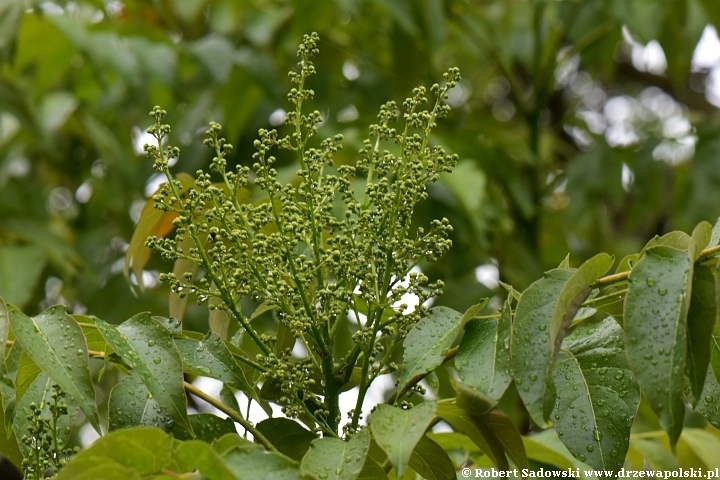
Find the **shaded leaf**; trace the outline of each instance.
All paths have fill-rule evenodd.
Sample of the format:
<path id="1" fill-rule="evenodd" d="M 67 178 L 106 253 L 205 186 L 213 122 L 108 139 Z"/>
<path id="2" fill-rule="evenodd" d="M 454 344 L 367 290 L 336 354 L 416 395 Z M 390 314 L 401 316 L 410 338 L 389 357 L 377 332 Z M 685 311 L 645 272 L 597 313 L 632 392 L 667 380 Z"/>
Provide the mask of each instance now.
<path id="1" fill-rule="evenodd" d="M 34 380 L 21 399 L 17 402 L 16 413 L 13 419 L 13 428 L 16 438 L 22 439 L 23 436 L 32 436 L 28 430 L 32 423 L 26 417 L 31 413 L 30 406 L 33 403 L 41 409 L 41 417 L 48 420 L 53 417 L 49 406 L 53 402 L 52 395 L 54 391 L 52 387 L 55 382 L 46 373 L 42 373 Z M 65 445 L 70 437 L 78 409 L 78 405 L 74 398 L 67 396 L 63 401 L 68 407 L 68 414 L 59 417 L 57 426 L 58 434 L 58 441 Z M 30 447 L 21 441 L 17 443 L 24 456 L 28 456 Z"/>
<path id="2" fill-rule="evenodd" d="M 630 427 L 637 412 L 640 399 L 640 391 L 629 368 L 623 347 L 623 332 L 614 320 L 608 318 L 601 323 L 578 327 L 566 340 L 559 355 L 553 373 L 557 389 L 557 400 L 553 416 L 561 440 L 576 458 L 598 470 L 607 470 L 615 472 L 621 468 L 629 445 Z"/>
<path id="3" fill-rule="evenodd" d="M 142 380 L 140 374 L 133 369 L 128 375 L 113 388 L 110 395 L 108 411 L 110 431 L 124 428 L 142 426 L 155 426 L 167 431 L 175 423 L 159 405 Z"/>
<path id="4" fill-rule="evenodd" d="M 226 452 L 236 447 L 251 447 L 256 445 L 252 442 L 236 434 L 227 434 L 212 442 L 212 449 L 222 456 Z"/>
<path id="5" fill-rule="evenodd" d="M 0 451 L 5 458 L 11 462 L 17 467 L 20 468 L 23 456 L 20 450 L 19 445 L 14 430 L 10 429 L 7 430 L 3 427 L 8 424 L 12 425 L 12 418 L 6 418 L 5 407 L 9 402 L 14 402 L 14 390 L 0 381 Z M 13 408 L 9 413 L 15 413 Z"/>
<path id="6" fill-rule="evenodd" d="M 308 451 L 302 460 L 302 469 L 314 474 L 319 478 L 324 478 L 336 480 L 353 480 L 357 478 L 365 465 L 371 438 L 367 429 L 363 429 L 353 435 L 347 442 L 340 439 L 327 437 L 313 440 Z"/>
<path id="7" fill-rule="evenodd" d="M 405 472 L 411 455 L 416 445 L 424 435 L 435 416 L 437 406 L 435 402 L 424 402 L 409 410 L 402 409 L 384 404 L 378 405 L 376 410 L 370 415 L 369 423 L 374 439 L 387 455 L 400 478 Z"/>
<path id="8" fill-rule="evenodd" d="M 8 309 L 2 297 L 0 297 L 0 374 L 3 374 L 7 372 L 7 368 L 5 363 L 6 343 L 8 339 L 10 330 L 10 323 Z"/>
<path id="9" fill-rule="evenodd" d="M 476 320 L 468 322 L 465 327 L 465 332 L 460 344 L 458 353 L 455 360 L 455 366 L 462 381 L 482 391 L 498 401 L 504 393 L 512 380 L 510 372 L 510 355 L 509 348 L 512 320 L 512 313 L 509 298 L 503 306 L 500 318 L 496 319 Z"/>
<path id="10" fill-rule="evenodd" d="M 637 264 L 630 274 L 628 291 L 625 303 L 625 327 L 627 356 L 631 367 L 652 409 L 657 415 L 663 428 L 668 432 L 672 445 L 676 443 L 682 429 L 685 411 L 683 396 L 686 348 L 686 322 L 692 263 L 687 253 L 670 247 L 660 246 L 648 249 L 645 255 Z"/>
<path id="11" fill-rule="evenodd" d="M 398 392 L 403 393 L 410 382 L 415 376 L 425 374 L 431 371 L 441 364 L 465 323 L 479 312 L 487 304 L 487 298 L 480 303 L 469 308 L 464 315 L 446 307 L 436 307 L 431 309 L 430 315 L 420 320 L 410 331 L 404 342 L 403 369 L 398 385 Z"/>
<path id="12" fill-rule="evenodd" d="M 471 386 L 461 383 L 456 383 L 456 404 L 468 412 L 474 415 L 480 415 L 486 413 L 492 409 L 497 405 L 497 401 Z"/>
<path id="13" fill-rule="evenodd" d="M 116 328 L 98 318 L 95 323 L 105 339 L 115 351 L 133 369 L 137 371 L 141 379 L 162 409 L 178 423 L 192 431 L 186 412 L 186 401 L 183 384 L 182 363 L 180 355 L 169 331 L 163 327 L 147 313 L 141 313 L 128 320 Z"/>
<path id="14" fill-rule="evenodd" d="M 694 229 L 691 236 L 691 242 L 689 248 L 690 254 L 693 260 L 697 260 L 700 254 L 708 245 L 712 238 L 712 226 L 707 222 L 702 220 Z"/>
<path id="15" fill-rule="evenodd" d="M 711 357 L 711 340 L 716 320 L 716 313 L 717 309 L 715 294 L 715 278 L 710 268 L 703 265 L 696 265 L 693 272 L 690 304 L 687 315 L 687 348 L 686 371 L 694 399 L 700 398 Z"/>
<path id="16" fill-rule="evenodd" d="M 509 464 L 503 446 L 487 425 L 457 405 L 447 404 L 439 404 L 437 410 L 437 416 L 441 418 L 466 435 L 485 453 L 498 469 L 509 469 Z"/>
<path id="17" fill-rule="evenodd" d="M 430 480 L 447 480 L 456 478 L 455 468 L 451 460 L 441 446 L 426 436 L 423 436 L 415 447 L 409 461 L 409 466 L 424 478 Z"/>
<path id="18" fill-rule="evenodd" d="M 522 438 L 527 455 L 530 460 L 554 466 L 562 470 L 575 467 L 569 454 L 566 456 L 560 453 L 546 445 L 535 440 L 533 436 Z"/>
<path id="19" fill-rule="evenodd" d="M 286 418 L 269 418 L 257 424 L 256 427 L 277 449 L 277 450 L 290 458 L 300 462 L 310 447 L 311 443 L 317 436 L 296 422 Z"/>
<path id="20" fill-rule="evenodd" d="M 15 309 L 10 311 L 10 321 L 17 340 L 30 358 L 71 396 L 73 397 L 97 432 L 101 432 L 95 397 L 95 392 L 89 370 L 88 351 L 84 334 L 75 320 L 66 313 L 64 306 L 53 306 L 33 318 L 27 316 Z"/>
<path id="21" fill-rule="evenodd" d="M 46 259 L 43 250 L 34 245 L 24 246 L 5 245 L 0 247 L 0 294 L 7 303 L 22 307 L 29 301 L 46 263 Z"/>
<path id="22" fill-rule="evenodd" d="M 15 386 L 16 384 L 16 400 L 19 401 L 23 396 L 25 392 L 35 380 L 42 372 L 39 366 L 37 366 L 27 354 L 27 353 L 21 350 L 21 354 L 17 372 Z"/>
<path id="23" fill-rule="evenodd" d="M 700 396 L 696 399 L 696 408 L 708 421 L 715 428 L 720 429 L 720 386 L 711 369 L 708 369 L 703 389 Z"/>
<path id="24" fill-rule="evenodd" d="M 187 339 L 176 339 L 175 342 L 182 358 L 184 371 L 198 375 L 217 379 L 243 392 L 250 397 L 259 402 L 259 398 L 254 388 L 248 381 L 243 371 L 234 359 L 223 340 L 216 333 L 208 333 L 202 341 Z"/>
<path id="25" fill-rule="evenodd" d="M 179 440 L 187 440 L 196 439 L 207 443 L 211 443 L 227 434 L 238 434 L 234 422 L 229 418 L 224 419 L 214 414 L 208 413 L 192 414 L 188 417 L 193 428 L 193 433 L 189 432 L 181 426 L 176 424 L 172 432 L 175 438 Z"/>

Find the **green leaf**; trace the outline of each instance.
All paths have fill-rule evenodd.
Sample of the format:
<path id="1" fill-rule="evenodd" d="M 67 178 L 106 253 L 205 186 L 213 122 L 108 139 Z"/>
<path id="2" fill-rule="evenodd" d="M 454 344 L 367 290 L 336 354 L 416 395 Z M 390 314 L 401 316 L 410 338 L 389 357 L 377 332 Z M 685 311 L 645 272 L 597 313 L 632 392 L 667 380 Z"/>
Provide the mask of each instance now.
<path id="1" fill-rule="evenodd" d="M 189 339 L 176 339 L 175 342 L 182 358 L 184 371 L 193 374 L 217 379 L 243 392 L 250 397 L 259 402 L 260 400 L 255 390 L 248 381 L 243 371 L 237 363 L 221 338 L 216 333 L 208 333 L 206 337 L 201 341 Z"/>
<path id="2" fill-rule="evenodd" d="M 501 410 L 497 408 L 484 414 L 473 417 L 477 418 L 477 422 L 481 422 L 486 425 L 500 444 L 508 457 L 513 461 L 515 465 L 521 468 L 527 468 L 529 465 L 522 438 L 517 428 L 511 419 Z"/>
<path id="3" fill-rule="evenodd" d="M 363 467 L 357 478 L 360 480 L 383 480 L 388 478 L 386 473 L 380 465 L 371 457 L 367 456 Z"/>
<path id="4" fill-rule="evenodd" d="M 142 380 L 140 374 L 135 370 L 131 370 L 127 376 L 112 389 L 108 407 L 109 427 L 111 431 L 123 428 L 143 426 L 156 426 L 166 431 L 175 423 L 159 405 Z"/>
<path id="5" fill-rule="evenodd" d="M 198 60 L 211 74 L 216 82 L 220 83 L 224 83 L 233 64 L 235 56 L 235 50 L 231 42 L 219 35 L 214 35 L 205 37 L 194 42 L 189 48 L 190 52 L 196 56 Z"/>
<path id="6" fill-rule="evenodd" d="M 486 413 L 492 409 L 497 405 L 497 401 L 471 386 L 461 383 L 457 383 L 456 388 L 457 392 L 456 397 L 456 401 L 457 405 L 474 415 L 480 415 Z"/>
<path id="7" fill-rule="evenodd" d="M 656 236 L 647 243 L 641 252 L 641 256 L 649 250 L 650 248 L 658 246 L 665 246 L 686 251 L 690 246 L 692 240 L 691 236 L 684 232 L 680 231 L 674 231 L 666 234 L 661 237 Z"/>
<path id="8" fill-rule="evenodd" d="M 95 401 L 95 390 L 90 376 L 87 344 L 82 330 L 75 320 L 67 314 L 63 306 L 53 306 L 33 318 L 27 316 L 15 309 L 10 311 L 10 321 L 17 340 L 29 357 L 66 391 L 68 395 L 72 396 L 86 415 L 97 432 L 101 432 L 97 408 Z"/>
<path id="9" fill-rule="evenodd" d="M 231 449 L 223 455 L 226 464 L 231 471 L 239 478 L 244 478 L 256 480 L 314 480 L 314 476 L 301 472 L 298 463 L 280 454 L 268 452 L 261 447 L 256 446 Z"/>
<path id="10" fill-rule="evenodd" d="M 6 344 L 8 339 L 10 328 L 9 312 L 3 299 L 0 296 L 0 374 L 7 373 L 7 368 L 5 362 Z"/>
<path id="11" fill-rule="evenodd" d="M 220 401 L 227 406 L 237 412 L 241 412 L 241 410 L 234 392 L 231 387 L 224 384 L 221 389 L 220 394 Z"/>
<path id="12" fill-rule="evenodd" d="M 398 385 L 399 396 L 403 393 L 415 376 L 425 374 L 433 370 L 442 363 L 449 350 L 452 346 L 460 331 L 468 320 L 475 316 L 488 302 L 485 298 L 482 302 L 469 308 L 464 315 L 446 307 L 436 307 L 431 309 L 429 316 L 422 319 L 411 329 L 404 342 L 403 369 Z"/>
<path id="13" fill-rule="evenodd" d="M 455 468 L 453 463 L 443 448 L 435 442 L 426 436 L 423 436 L 415 447 L 409 461 L 409 466 L 424 478 L 430 480 L 447 480 L 456 478 Z"/>
<path id="14" fill-rule="evenodd" d="M 494 434 L 486 423 L 457 405 L 443 403 L 438 405 L 437 410 L 437 416 L 441 418 L 466 435 L 485 453 L 498 469 L 505 470 L 509 468 L 509 464 L 502 443 Z"/>
<path id="15" fill-rule="evenodd" d="M 221 456 L 217 453 L 206 443 L 196 440 L 183 442 L 175 451 L 175 459 L 181 473 L 199 471 L 206 480 L 236 480 L 236 478 L 226 465 Z"/>
<path id="16" fill-rule="evenodd" d="M 173 438 L 156 427 L 134 427 L 110 432 L 97 440 L 89 447 L 81 452 L 70 462 L 66 468 L 75 463 L 79 463 L 87 465 L 91 463 L 88 459 L 110 459 L 118 464 L 136 471 L 142 476 L 159 473 L 171 463 L 173 450 Z M 63 478 L 75 478 L 70 475 Z"/>
<path id="17" fill-rule="evenodd" d="M 13 389 L 0 381 L 0 453 L 17 467 L 20 468 L 23 457 L 14 431 L 11 429 L 7 430 L 3 427 L 8 423 L 12 424 L 12 418 L 6 419 L 5 406 L 10 402 L 14 402 L 14 393 Z"/>
<path id="18" fill-rule="evenodd" d="M 455 360 L 455 366 L 462 381 L 484 392 L 496 400 L 500 399 L 511 382 L 509 346 L 512 322 L 512 313 L 510 303 L 510 297 L 503 306 L 500 319 L 474 320 L 467 323 L 465 327 L 465 332 L 460 344 L 458 353 Z"/>
<path id="19" fill-rule="evenodd" d="M 30 422 L 27 417 L 30 413 L 30 404 L 34 402 L 41 410 L 41 417 L 50 420 L 52 416 L 50 408 L 50 404 L 53 402 L 52 395 L 54 391 L 52 387 L 55 382 L 45 373 L 43 373 L 34 380 L 21 399 L 17 402 L 16 413 L 13 420 L 13 430 L 17 438 L 21 438 L 24 436 L 30 436 L 28 429 Z M 63 400 L 68 406 L 68 415 L 61 416 L 58 420 L 58 441 L 66 445 L 70 437 L 74 422 L 78 409 L 78 405 L 74 398 L 68 396 Z M 29 447 L 21 441 L 19 444 L 20 450 L 26 458 L 29 452 Z"/>
<path id="20" fill-rule="evenodd" d="M 706 248 L 711 240 L 712 236 L 712 227 L 708 222 L 704 221 L 698 224 L 694 229 L 691 236 L 691 242 L 689 248 L 690 254 L 693 260 L 697 260 L 702 250 Z"/>
<path id="21" fill-rule="evenodd" d="M 42 369 L 29 357 L 25 351 L 21 351 L 21 354 L 15 383 L 16 385 L 16 401 L 19 401 L 23 396 L 25 392 L 35 380 L 42 372 Z"/>
<path id="22" fill-rule="evenodd" d="M 621 468 L 629 445 L 630 427 L 637 412 L 640 399 L 640 391 L 629 368 L 623 347 L 623 331 L 613 319 L 607 318 L 601 323 L 578 327 L 566 340 L 558 357 L 553 373 L 557 391 L 557 399 L 553 416 L 560 438 L 574 456 L 597 470 L 610 470 L 614 472 Z"/>
<path id="23" fill-rule="evenodd" d="M 133 369 L 137 371 L 141 379 L 162 409 L 176 421 L 192 432 L 192 428 L 187 417 L 186 402 L 183 384 L 182 363 L 180 355 L 173 341 L 171 333 L 156 321 L 147 312 L 136 315 L 116 328 L 98 318 L 95 323 L 105 339 L 119 356 Z"/>
<path id="24" fill-rule="evenodd" d="M 385 404 L 378 405 L 376 410 L 370 415 L 369 423 L 374 439 L 387 455 L 396 471 L 399 478 L 404 474 L 415 446 L 425 434 L 435 416 L 437 406 L 435 402 L 424 402 L 409 410 L 402 409 Z"/>
<path id="25" fill-rule="evenodd" d="M 682 433 L 681 440 L 690 447 L 692 451 L 704 464 L 706 469 L 710 469 L 718 465 L 718 453 L 720 450 L 720 439 L 710 432 L 697 428 L 687 428 Z"/>
<path id="26" fill-rule="evenodd" d="M 694 267 L 691 292 L 691 300 L 687 315 L 687 348 L 686 371 L 694 399 L 700 398 L 711 357 L 711 340 L 716 320 L 716 313 L 717 309 L 715 294 L 715 278 L 710 268 L 703 265 L 698 265 Z"/>
<path id="27" fill-rule="evenodd" d="M 214 414 L 208 413 L 201 413 L 188 416 L 194 433 L 190 433 L 180 425 L 176 425 L 172 432 L 175 438 L 179 440 L 188 440 L 195 439 L 210 443 L 217 439 L 227 434 L 238 434 L 234 422 L 229 418 L 224 419 Z"/>
<path id="28" fill-rule="evenodd" d="M 236 447 L 252 447 L 256 445 L 252 442 L 236 434 L 227 434 L 212 442 L 212 447 L 214 451 L 221 455 Z"/>
<path id="29" fill-rule="evenodd" d="M 269 418 L 257 424 L 256 427 L 277 449 L 277 450 L 290 458 L 300 462 L 310 447 L 311 442 L 318 437 L 295 421 L 285 418 Z"/>
<path id="30" fill-rule="evenodd" d="M 613 317 L 620 325 L 624 325 L 624 309 L 625 295 L 627 291 L 627 284 L 615 285 L 610 285 L 601 289 L 593 300 L 592 306 L 601 311 Z"/>
<path id="31" fill-rule="evenodd" d="M 522 437 L 522 438 L 527 455 L 530 460 L 550 465 L 562 470 L 573 468 L 575 468 L 570 455 L 565 456 L 546 445 L 537 441 L 532 435 L 528 437 Z"/>
<path id="32" fill-rule="evenodd" d="M 31 245 L 29 246 L 0 246 L 0 294 L 7 303 L 23 307 L 31 298 L 46 262 L 45 256 L 41 248 Z"/>
<path id="33" fill-rule="evenodd" d="M 549 329 L 556 302 L 564 286 L 573 274 L 565 270 L 551 270 L 541 279 L 532 284 L 523 293 L 517 307 L 511 337 L 511 361 L 515 380 L 521 397 L 533 420 L 540 426 L 547 426 L 546 418 L 550 413 L 554 399 L 554 387 L 550 373 L 554 354 Z"/>
<path id="34" fill-rule="evenodd" d="M 653 440 L 652 439 L 631 439 L 630 448 L 627 455 L 627 460 L 639 470 L 645 468 L 646 465 L 655 470 L 673 470 L 678 468 L 678 464 L 677 460 L 670 451 L 665 448 L 658 442 Z"/>
<path id="35" fill-rule="evenodd" d="M 676 443 L 682 430 L 685 411 L 683 395 L 686 349 L 686 320 L 692 273 L 692 261 L 687 253 L 670 247 L 661 246 L 648 249 L 643 258 L 637 263 L 629 277 L 629 287 L 625 303 L 625 326 L 627 356 L 631 367 L 652 409 L 658 416 L 662 427 L 668 432 L 672 446 Z"/>
<path id="36" fill-rule="evenodd" d="M 715 247 L 720 242 L 720 216 L 712 227 L 710 239 L 708 243 L 707 248 Z M 718 7 L 718 11 L 720 14 L 720 7 Z"/>
<path id="37" fill-rule="evenodd" d="M 54 479 L 59 480 L 142 480 L 140 474 L 134 469 L 123 465 L 109 458 L 101 457 L 84 456 L 73 458 Z"/>
<path id="38" fill-rule="evenodd" d="M 330 480 L 352 480 L 357 479 L 365 464 L 370 442 L 370 437 L 367 429 L 363 429 L 354 434 L 347 442 L 337 438 L 327 437 L 313 440 L 307 453 L 302 460 L 302 469 L 312 473 L 319 478 L 326 478 Z"/>
<path id="39" fill-rule="evenodd" d="M 517 306 L 515 321 L 512 331 L 511 358 L 515 380 L 521 397 L 533 420 L 541 427 L 547 426 L 547 420 L 553 407 L 555 390 L 551 373 L 553 364 L 566 330 L 591 291 L 591 285 L 612 266 L 613 258 L 607 254 L 601 253 L 591 258 L 573 272 L 558 269 L 547 272 L 544 278 L 531 285 L 523 294 Z"/>
<path id="40" fill-rule="evenodd" d="M 720 429 L 720 386 L 711 369 L 708 369 L 703 389 L 700 396 L 697 399 L 696 408 L 708 421 L 715 428 Z"/>

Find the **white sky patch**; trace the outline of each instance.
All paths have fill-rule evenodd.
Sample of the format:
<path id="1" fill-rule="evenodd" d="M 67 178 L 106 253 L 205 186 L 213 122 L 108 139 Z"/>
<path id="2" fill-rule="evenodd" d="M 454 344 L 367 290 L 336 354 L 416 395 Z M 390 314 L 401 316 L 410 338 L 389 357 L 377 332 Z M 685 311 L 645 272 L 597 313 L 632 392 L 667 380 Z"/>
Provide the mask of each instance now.
<path id="1" fill-rule="evenodd" d="M 714 67 L 720 66 L 720 40 L 716 28 L 711 25 L 707 25 L 704 30 L 702 35 L 695 49 L 690 67 L 694 71 L 700 71 L 712 69 Z"/>
<path id="2" fill-rule="evenodd" d="M 404 303 L 406 307 L 403 313 L 412 313 L 419 304 L 419 299 L 416 294 L 409 293 L 405 293 L 399 301 L 392 305 L 393 309 L 398 309 Z M 407 287 L 409 284 L 409 277 L 410 273 L 415 273 L 419 274 L 423 272 L 419 266 L 415 266 L 410 271 L 406 277 L 400 282 L 400 286 Z M 435 299 L 430 298 L 423 304 L 427 307 L 431 306 Z"/>
<path id="3" fill-rule="evenodd" d="M 623 162 L 622 164 L 621 177 L 621 182 L 622 186 L 625 191 L 629 191 L 634 181 L 634 173 L 627 164 Z"/>
<path id="4" fill-rule="evenodd" d="M 342 71 L 343 75 L 347 80 L 352 81 L 358 79 L 360 75 L 360 71 L 356 64 L 350 60 L 346 60 L 342 67 Z"/>
<path id="5" fill-rule="evenodd" d="M 83 448 L 86 448 L 93 444 L 100 436 L 95 430 L 90 423 L 84 423 L 80 429 L 79 434 L 79 440 Z"/>
<path id="6" fill-rule="evenodd" d="M 485 264 L 478 266 L 475 270 L 475 274 L 477 281 L 492 290 L 496 289 L 499 285 L 499 271 L 497 266 L 493 264 Z"/>
<path id="7" fill-rule="evenodd" d="M 386 402 L 386 394 L 394 390 L 394 378 L 390 375 L 383 375 L 374 380 L 367 392 L 363 402 L 362 413 L 363 418 L 361 419 L 360 424 L 366 425 L 372 407 L 378 404 Z M 341 393 L 339 400 L 339 405 L 342 417 L 341 425 L 348 421 L 347 412 L 355 408 L 358 395 L 358 387 L 355 387 L 348 391 Z"/>
<path id="8" fill-rule="evenodd" d="M 271 113 L 268 120 L 272 126 L 278 126 L 283 125 L 287 112 L 279 107 Z"/>
<path id="9" fill-rule="evenodd" d="M 156 145 L 157 143 L 156 139 L 152 135 L 141 129 L 137 126 L 132 126 L 131 133 L 133 148 L 137 156 L 138 155 L 145 155 L 146 153 L 144 149 L 144 144 Z"/>
<path id="10" fill-rule="evenodd" d="M 359 118 L 359 112 L 354 104 L 350 104 L 338 112 L 337 117 L 337 121 L 340 123 L 346 123 L 354 121 Z"/>

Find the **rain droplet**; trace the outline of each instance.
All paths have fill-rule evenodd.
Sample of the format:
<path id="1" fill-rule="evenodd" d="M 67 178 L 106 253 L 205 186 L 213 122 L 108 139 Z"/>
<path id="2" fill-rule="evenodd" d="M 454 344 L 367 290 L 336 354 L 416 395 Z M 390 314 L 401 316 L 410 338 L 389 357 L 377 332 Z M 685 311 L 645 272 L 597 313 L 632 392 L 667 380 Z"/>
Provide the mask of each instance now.
<path id="1" fill-rule="evenodd" d="M 159 364 L 161 363 L 161 359 L 159 357 L 155 357 L 153 360 L 153 361 L 155 364 Z"/>
<path id="2" fill-rule="evenodd" d="M 587 451 L 590 452 L 594 451 L 594 446 L 592 445 L 588 445 L 587 447 Z"/>
<path id="3" fill-rule="evenodd" d="M 667 289 L 661 288 L 662 289 L 658 289 L 658 293 L 662 296 L 666 295 L 667 293 Z"/>
<path id="4" fill-rule="evenodd" d="M 655 280 L 649 277 L 646 279 L 647 285 L 651 287 L 655 285 Z"/>

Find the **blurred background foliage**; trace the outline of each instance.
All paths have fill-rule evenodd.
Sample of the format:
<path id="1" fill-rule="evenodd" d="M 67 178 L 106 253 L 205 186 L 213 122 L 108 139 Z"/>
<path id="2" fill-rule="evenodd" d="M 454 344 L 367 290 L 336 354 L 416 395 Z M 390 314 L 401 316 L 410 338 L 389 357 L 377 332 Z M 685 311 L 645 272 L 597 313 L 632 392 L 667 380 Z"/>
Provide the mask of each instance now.
<path id="1" fill-rule="evenodd" d="M 201 143 L 208 120 L 220 122 L 229 141 L 237 146 L 230 161 L 250 165 L 253 141 L 258 128 L 281 128 L 289 83 L 285 74 L 295 62 L 295 48 L 302 34 L 317 30 L 323 40 L 312 87 L 317 92 L 314 107 L 323 114 L 322 134 L 343 133 L 347 142 L 337 161 L 352 162 L 382 102 L 404 99 L 415 85 L 432 85 L 450 65 L 460 67 L 464 78 L 448 101 L 455 110 L 436 132 L 434 140 L 462 158 L 456 172 L 434 185 L 430 197 L 417 212 L 418 224 L 446 215 L 454 226 L 452 251 L 438 264 L 421 266 L 429 277 L 444 279 L 446 294 L 435 302 L 463 310 L 485 296 L 500 295 L 499 280 L 523 289 L 570 253 L 571 266 L 602 250 L 621 258 L 640 249 L 651 236 L 678 229 L 688 231 L 700 220 L 714 221 L 720 214 L 720 44 L 715 26 L 720 27 L 720 4 L 715 0 L 472 1 L 468 0 L 96 0 L 65 2 L 0 1 L 0 295 L 31 315 L 56 302 L 116 323 L 144 310 L 167 314 L 167 289 L 157 284 L 158 273 L 172 268 L 154 257 L 143 272 L 144 289 L 130 288 L 123 274 L 123 256 L 143 206 L 160 182 L 142 151 L 151 106 L 163 105 L 174 128 L 172 142 L 183 149 L 174 171 L 193 172 L 209 163 L 210 153 Z M 187 323 L 200 330 L 207 327 L 207 311 L 196 306 L 187 310 Z M 294 174 L 293 159 L 280 157 L 281 176 Z"/>

